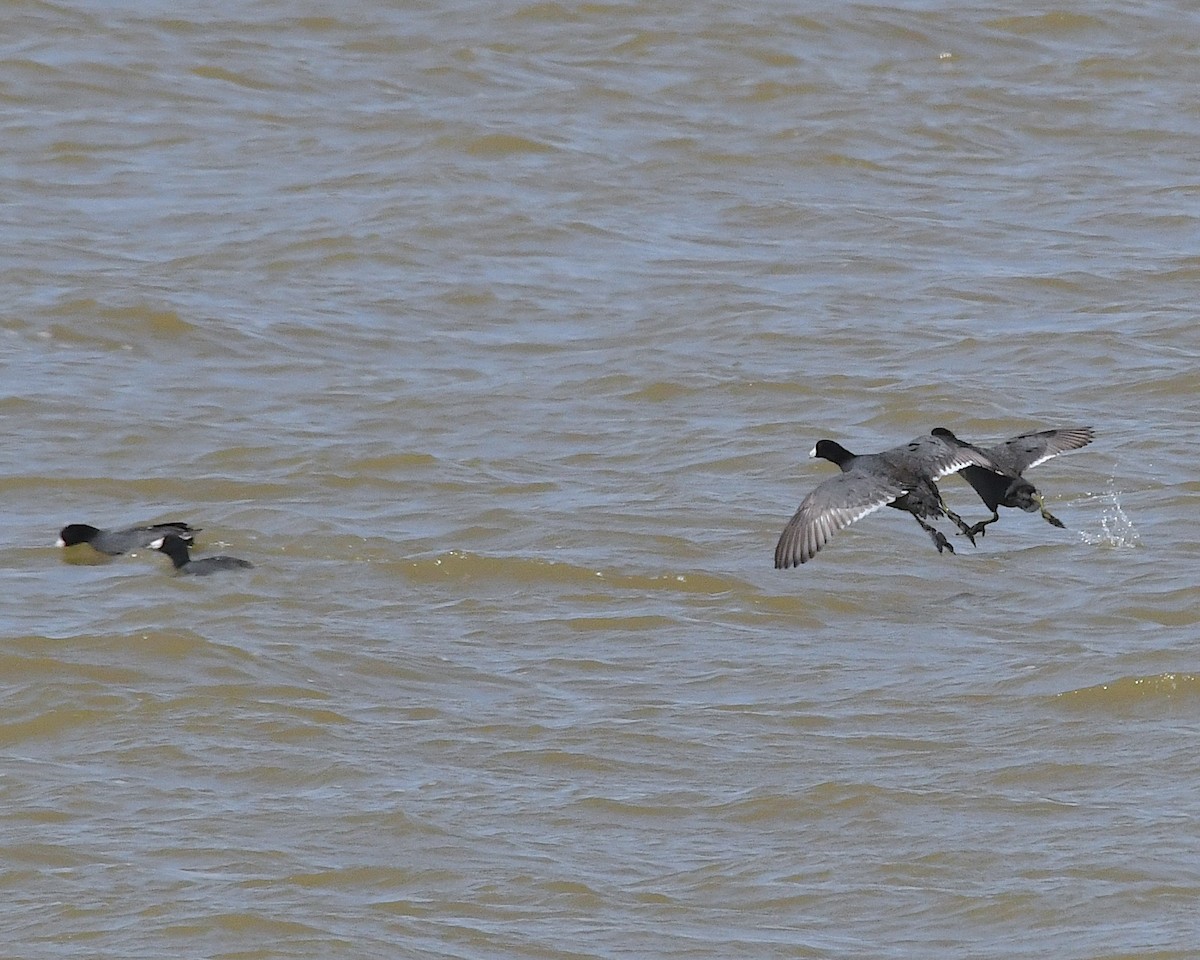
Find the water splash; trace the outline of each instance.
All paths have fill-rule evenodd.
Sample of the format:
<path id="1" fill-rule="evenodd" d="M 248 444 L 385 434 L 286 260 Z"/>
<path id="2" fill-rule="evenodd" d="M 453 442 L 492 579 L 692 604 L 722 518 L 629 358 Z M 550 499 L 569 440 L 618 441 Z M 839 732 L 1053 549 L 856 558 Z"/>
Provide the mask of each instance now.
<path id="1" fill-rule="evenodd" d="M 1094 545 L 1102 544 L 1115 547 L 1132 547 L 1138 545 L 1140 538 L 1132 522 L 1123 509 L 1120 500 L 1122 493 L 1114 487 L 1114 478 L 1109 478 L 1107 490 L 1101 493 L 1088 492 L 1081 501 L 1076 501 L 1086 507 L 1099 510 L 1100 514 L 1098 524 L 1094 521 L 1089 522 L 1088 529 L 1082 529 L 1078 531 L 1080 539 L 1086 543 Z"/>

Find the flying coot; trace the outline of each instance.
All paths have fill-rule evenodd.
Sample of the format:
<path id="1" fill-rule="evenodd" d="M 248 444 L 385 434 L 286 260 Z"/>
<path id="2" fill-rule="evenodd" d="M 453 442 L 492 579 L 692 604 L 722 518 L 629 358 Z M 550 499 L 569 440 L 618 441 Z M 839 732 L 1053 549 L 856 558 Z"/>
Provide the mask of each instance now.
<path id="1" fill-rule="evenodd" d="M 970 529 L 971 534 L 986 535 L 986 526 L 999 520 L 998 506 L 1017 508 L 1027 512 L 1039 511 L 1045 520 L 1056 527 L 1063 528 L 1064 524 L 1046 509 L 1043 497 L 1030 482 L 1022 478 L 1024 471 L 1063 453 L 1081 448 L 1091 443 L 1095 435 L 1092 427 L 1072 427 L 1024 433 L 987 448 L 970 447 L 983 453 L 997 465 L 1006 476 L 971 464 L 960 471 L 992 513 L 992 517 L 974 524 Z"/>
<path id="2" fill-rule="evenodd" d="M 243 559 L 227 556 L 215 556 L 192 560 L 189 554 L 188 544 L 180 537 L 175 535 L 168 535 L 149 544 L 150 547 L 167 555 L 171 560 L 176 570 L 182 574 L 193 575 L 208 575 L 225 570 L 244 568 L 252 568 L 253 564 Z"/>
<path id="3" fill-rule="evenodd" d="M 986 471 L 996 466 L 984 453 L 935 432 L 877 454 L 855 455 L 833 440 L 820 440 L 810 454 L 836 463 L 844 472 L 820 484 L 805 498 L 781 534 L 775 552 L 775 568 L 788 568 L 811 560 L 835 532 L 885 506 L 907 511 L 932 538 L 939 552 L 955 550 L 942 533 L 924 520 L 945 515 L 970 537 L 966 524 L 946 507 L 934 481 L 971 465 Z"/>
<path id="4" fill-rule="evenodd" d="M 87 524 L 68 524 L 61 531 L 55 546 L 66 547 L 84 543 L 90 544 L 95 550 L 113 556 L 120 555 L 139 548 L 151 546 L 152 542 L 167 535 L 174 535 L 190 544 L 200 530 L 182 522 L 165 522 L 151 525 L 115 530 L 103 530 Z"/>

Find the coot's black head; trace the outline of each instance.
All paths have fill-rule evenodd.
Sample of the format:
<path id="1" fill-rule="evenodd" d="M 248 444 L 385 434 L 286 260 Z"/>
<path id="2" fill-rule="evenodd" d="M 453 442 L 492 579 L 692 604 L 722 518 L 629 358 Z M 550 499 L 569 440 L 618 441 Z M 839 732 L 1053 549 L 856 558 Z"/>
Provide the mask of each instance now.
<path id="1" fill-rule="evenodd" d="M 1034 485 L 1022 479 L 1017 479 L 1011 483 L 1005 493 L 1003 505 L 1020 509 L 1027 512 L 1034 512 L 1041 509 L 1037 490 Z"/>
<path id="2" fill-rule="evenodd" d="M 855 458 L 853 454 L 835 441 L 822 438 L 810 452 L 810 457 L 822 458 L 841 466 Z"/>
<path id="3" fill-rule="evenodd" d="M 83 543 L 89 542 L 100 532 L 98 528 L 85 524 L 69 524 L 61 530 L 56 546 L 67 547 Z"/>
<path id="4" fill-rule="evenodd" d="M 963 443 L 947 428 L 939 427 L 931 430 L 931 435 L 938 438 L 949 441 L 955 444 Z"/>

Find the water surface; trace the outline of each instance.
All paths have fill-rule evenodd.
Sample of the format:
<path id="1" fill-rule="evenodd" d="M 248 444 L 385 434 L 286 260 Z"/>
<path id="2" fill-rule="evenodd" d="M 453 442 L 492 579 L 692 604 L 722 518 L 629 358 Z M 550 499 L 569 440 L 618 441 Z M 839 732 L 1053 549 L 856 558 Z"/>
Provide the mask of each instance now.
<path id="1" fill-rule="evenodd" d="M 726 957 L 1193 957 L 1199 881 L 1195 518 L 1200 198 L 1195 170 L 1198 16 L 1185 4 L 809 6 L 419 3 L 306 9 L 269 1 L 165 12 L 156 4 L 5 4 L 0 69 L 5 244 L 0 322 L 0 495 L 4 932 L 18 957 L 677 958 Z M 1036 468 L 1035 478 L 1066 531 L 1010 510 L 975 547 L 940 556 L 908 516 L 885 510 L 843 532 L 799 571 L 772 569 L 774 540 L 802 497 L 835 468 L 805 455 L 821 436 L 873 451 L 943 425 L 978 441 L 1069 423 L 1096 427 L 1094 445 Z M 255 570 L 191 582 L 153 554 L 107 561 L 50 546 L 67 521 L 114 525 L 175 518 L 204 527 L 196 552 L 242 555 Z M 942 492 L 970 520 L 987 515 L 964 482 L 947 478 Z"/>

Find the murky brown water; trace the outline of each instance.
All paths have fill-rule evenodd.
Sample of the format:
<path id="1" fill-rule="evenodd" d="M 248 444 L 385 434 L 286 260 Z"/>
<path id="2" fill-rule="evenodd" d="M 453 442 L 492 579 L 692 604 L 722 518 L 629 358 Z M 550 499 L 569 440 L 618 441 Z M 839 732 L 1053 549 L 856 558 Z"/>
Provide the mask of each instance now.
<path id="1" fill-rule="evenodd" d="M 781 11 L 778 5 L 349 4 L 320 10 L 270 2 L 181 7 L 4 3 L 0 71 L 5 243 L 1 318 L 0 633 L 4 933 L 12 956 L 293 958 L 1194 957 L 1200 889 L 1196 502 L 1200 200 L 1196 169 L 1199 18 L 1185 5 L 900 5 Z M 943 424 L 979 441 L 1074 422 L 1096 426 L 1094 445 L 1035 469 L 1063 531 L 1010 510 L 977 546 L 941 557 L 908 517 L 884 510 L 840 534 L 802 570 L 772 569 L 774 540 L 804 494 L 836 468 L 804 457 L 822 435 L 869 452 Z M 198 552 L 245 556 L 255 570 L 204 581 L 174 577 L 158 555 L 103 561 L 50 546 L 65 522 L 117 524 L 181 518 L 205 528 Z M 942 492 L 970 520 L 987 515 L 964 482 L 947 478 Z"/>

